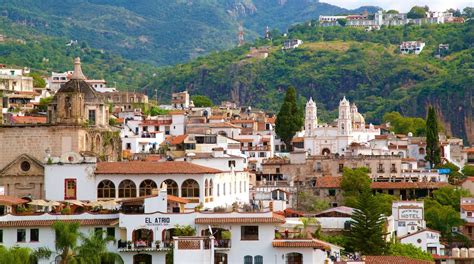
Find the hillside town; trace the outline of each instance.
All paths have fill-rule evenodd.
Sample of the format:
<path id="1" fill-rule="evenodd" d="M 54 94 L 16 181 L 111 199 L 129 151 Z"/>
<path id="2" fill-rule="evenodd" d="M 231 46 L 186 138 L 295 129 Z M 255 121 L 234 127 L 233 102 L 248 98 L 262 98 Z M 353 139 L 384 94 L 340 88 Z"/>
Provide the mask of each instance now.
<path id="1" fill-rule="evenodd" d="M 419 264 L 426 263 L 453 264 L 474 263 L 474 146 L 448 132 L 440 118 L 444 113 L 435 105 L 426 105 L 426 119 L 404 116 L 397 112 L 389 112 L 379 120 L 367 118 L 362 101 L 355 100 L 351 92 L 334 99 L 336 116 L 328 115 L 317 95 L 305 98 L 290 86 L 281 91 L 284 98 L 279 112 L 266 111 L 230 100 L 217 103 L 189 88 L 177 87 L 170 94 L 154 89 L 123 90 L 104 79 L 90 79 L 81 58 L 77 56 L 67 72 L 52 71 L 45 75 L 33 75 L 31 68 L 0 64 L 0 246 L 0 252 L 6 248 L 33 253 L 28 263 L 85 263 L 182 264 L 195 263 L 230 264 L 234 263 L 259 264 L 346 263 L 350 264 L 407 263 Z M 391 26 L 465 23 L 464 19 L 449 12 L 427 11 L 423 18 L 412 18 L 406 13 L 380 11 L 372 13 L 318 17 L 320 27 L 363 27 L 367 32 Z M 271 52 L 290 53 L 307 44 L 299 39 L 287 39 L 277 48 L 251 47 L 244 60 L 267 59 Z M 420 55 L 427 44 L 422 40 L 402 41 L 395 49 L 402 55 Z M 438 43 L 436 53 L 439 57 L 450 48 L 448 43 Z M 78 40 L 70 40 L 69 46 L 78 45 Z M 265 38 L 271 34 L 267 26 Z"/>
<path id="2" fill-rule="evenodd" d="M 276 115 L 226 102 L 214 107 L 195 106 L 187 90 L 171 94 L 171 105 L 162 105 L 165 113 L 152 116 L 144 113 L 143 107 L 151 104 L 146 95 L 108 88 L 105 80 L 89 80 L 82 71 L 80 59 L 76 57 L 73 71 L 50 74 L 48 89 L 34 89 L 32 77 L 24 77 L 25 69 L 2 68 L 3 112 L 3 125 L 0 129 L 1 151 L 0 168 L 0 243 L 9 247 L 17 245 L 35 248 L 39 245 L 55 248 L 52 224 L 56 221 L 80 223 L 80 231 L 102 230 L 118 242 L 107 245 L 110 251 L 118 253 L 126 263 L 164 263 L 171 247 L 174 263 L 188 263 L 191 258 L 198 263 L 263 263 L 267 259 L 275 259 L 279 263 L 334 263 L 348 259 L 343 247 L 326 241 L 314 234 L 338 235 L 351 230 L 351 218 L 357 209 L 346 206 L 342 183 L 348 170 L 366 168 L 372 192 L 394 196 L 390 214 L 383 218 L 385 240 L 414 245 L 446 264 L 453 259 L 472 259 L 471 252 L 459 251 L 437 231 L 427 227 L 423 199 L 450 185 L 449 169 L 435 169 L 426 159 L 428 148 L 426 138 L 407 134 L 393 134 L 389 124 L 366 123 L 356 104 L 344 97 L 340 99 L 337 119 L 330 123 L 319 122 L 317 100 L 310 97 L 305 106 L 304 124 L 287 145 L 276 133 Z M 474 165 L 474 149 L 464 146 L 462 139 L 439 135 L 440 159 L 459 168 Z M 465 219 L 464 224 L 451 228 L 473 240 L 471 224 L 474 198 L 462 197 L 460 218 Z M 320 201 L 323 210 L 313 211 L 301 205 L 306 202 L 301 192 Z M 467 178 L 456 185 L 474 191 L 471 178 Z M 40 100 L 52 98 L 43 110 Z M 52 255 L 43 262 L 48 263 L 57 256 Z M 351 256 L 355 260 L 362 256 Z"/>

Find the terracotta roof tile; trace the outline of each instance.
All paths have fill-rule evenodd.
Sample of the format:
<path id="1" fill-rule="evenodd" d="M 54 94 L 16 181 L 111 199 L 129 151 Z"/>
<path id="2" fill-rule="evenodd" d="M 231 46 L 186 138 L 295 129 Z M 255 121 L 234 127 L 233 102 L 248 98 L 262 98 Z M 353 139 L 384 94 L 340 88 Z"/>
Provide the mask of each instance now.
<path id="1" fill-rule="evenodd" d="M 217 116 L 212 116 L 207 119 L 211 120 L 218 120 L 223 119 L 226 117 L 219 115 L 215 115 Z"/>
<path id="2" fill-rule="evenodd" d="M 251 123 L 255 123 L 257 121 L 253 120 L 243 120 L 237 119 L 239 120 L 231 120 L 231 123 L 234 124 L 243 124 L 247 123 L 247 124 Z"/>
<path id="3" fill-rule="evenodd" d="M 324 176 L 322 177 L 318 177 L 316 180 L 316 187 L 321 188 L 340 188 L 342 179 L 342 177 L 338 176 Z"/>
<path id="4" fill-rule="evenodd" d="M 365 261 L 366 264 L 430 264 L 435 262 L 421 260 L 413 259 L 408 257 L 398 256 L 366 256 Z"/>
<path id="5" fill-rule="evenodd" d="M 188 199 L 183 198 L 172 195 L 167 195 L 167 197 L 168 201 L 177 202 L 177 203 L 186 204 L 190 202 Z"/>
<path id="6" fill-rule="evenodd" d="M 47 118 L 45 117 L 26 116 L 12 116 L 11 118 L 11 122 L 15 124 L 44 124 L 47 122 Z"/>
<path id="7" fill-rule="evenodd" d="M 172 111 L 171 111 L 167 114 L 172 115 L 183 115 L 187 112 L 183 110 L 174 110 Z"/>
<path id="8" fill-rule="evenodd" d="M 0 221 L 0 227 L 32 227 L 51 226 L 54 222 L 58 221 L 65 222 L 79 222 L 81 226 L 104 226 L 111 225 L 116 222 L 119 218 L 114 218 L 110 219 L 72 219 L 62 220 L 64 219 L 58 220 L 30 220 L 8 221 Z"/>
<path id="9" fill-rule="evenodd" d="M 221 173 L 222 171 L 215 169 L 202 166 L 182 161 L 151 162 L 141 161 L 134 161 L 130 162 L 102 162 L 98 163 L 96 169 L 95 174 L 133 174 L 137 175 L 142 174 L 212 174 Z"/>
<path id="10" fill-rule="evenodd" d="M 276 118 L 277 117 L 269 117 L 268 119 L 267 117 L 267 122 L 271 124 L 275 124 Z"/>
<path id="11" fill-rule="evenodd" d="M 16 197 L 10 196 L 1 195 L 0 198 L 0 205 L 7 205 L 9 206 L 14 205 L 23 204 L 28 202 L 28 200 L 22 199 Z"/>
<path id="12" fill-rule="evenodd" d="M 140 122 L 140 126 L 153 126 L 166 125 L 170 125 L 172 122 L 172 120 L 170 119 L 166 120 L 144 120 L 141 124 Z"/>
<path id="13" fill-rule="evenodd" d="M 371 184 L 371 188 L 374 189 L 437 189 L 441 187 L 449 185 L 448 183 L 442 182 L 372 182 Z"/>
<path id="14" fill-rule="evenodd" d="M 292 139 L 292 141 L 293 143 L 304 142 L 304 137 L 296 137 Z"/>
<path id="15" fill-rule="evenodd" d="M 211 128 L 241 128 L 238 126 L 236 126 L 232 124 L 227 122 L 222 122 L 224 123 L 212 123 L 206 124 Z"/>
<path id="16" fill-rule="evenodd" d="M 330 250 L 329 246 L 319 242 L 312 240 L 305 240 L 301 239 L 295 240 L 290 240 L 287 239 L 283 240 L 274 240 L 272 241 L 272 245 L 273 247 L 294 248 L 316 248 L 321 249 Z"/>
<path id="17" fill-rule="evenodd" d="M 461 208 L 466 211 L 474 211 L 474 204 L 464 204 L 460 206 L 462 207 Z"/>
<path id="18" fill-rule="evenodd" d="M 187 137 L 187 136 L 185 133 L 184 135 L 172 136 L 168 136 L 162 144 L 165 143 L 169 144 L 170 145 L 175 145 L 182 144 Z"/>
<path id="19" fill-rule="evenodd" d="M 199 217 L 195 219 L 195 223 L 198 224 L 247 224 L 268 223 L 285 223 L 286 221 L 284 217 L 280 215 L 276 214 L 273 214 L 273 217 Z"/>

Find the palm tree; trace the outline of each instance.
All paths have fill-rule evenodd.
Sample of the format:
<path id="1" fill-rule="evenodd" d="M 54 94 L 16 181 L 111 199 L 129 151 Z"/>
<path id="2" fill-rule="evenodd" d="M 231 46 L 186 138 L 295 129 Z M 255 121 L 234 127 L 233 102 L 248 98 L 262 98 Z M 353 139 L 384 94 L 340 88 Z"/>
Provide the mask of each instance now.
<path id="1" fill-rule="evenodd" d="M 63 222 L 54 222 L 53 227 L 56 232 L 56 251 L 61 254 L 61 260 L 60 264 L 68 264 L 85 263 L 90 264 L 113 263 L 124 263 L 122 258 L 118 254 L 107 251 L 107 243 L 115 239 L 108 237 L 104 238 L 104 231 L 92 233 L 87 237 L 80 233 L 79 229 L 80 225 L 78 222 L 69 223 Z M 81 238 L 82 242 L 78 247 L 77 243 L 79 238 Z"/>
<path id="2" fill-rule="evenodd" d="M 106 236 L 106 232 L 100 231 L 95 233 L 91 233 L 88 237 L 82 236 L 82 244 L 78 247 L 77 252 L 77 259 L 79 259 L 81 263 L 95 264 L 108 263 L 118 263 L 123 264 L 124 262 L 119 254 L 108 251 L 107 246 L 108 242 L 114 241 L 114 238 Z"/>
<path id="3" fill-rule="evenodd" d="M 29 264 L 32 251 L 28 248 L 15 247 L 7 248 L 3 246 L 0 246 L 0 264 Z"/>
<path id="4" fill-rule="evenodd" d="M 296 226 L 295 228 L 301 230 L 301 235 L 304 237 L 302 238 L 307 238 L 308 236 L 308 228 L 311 226 L 319 225 L 318 221 L 313 217 L 302 217 L 298 219 L 301 221 L 301 224 Z"/>
<path id="5" fill-rule="evenodd" d="M 79 230 L 80 226 L 80 222 L 72 222 L 70 223 L 66 222 L 62 222 L 56 221 L 52 226 L 56 234 L 56 238 L 55 245 L 57 252 L 61 254 L 61 259 L 60 264 L 65 264 L 72 263 L 76 262 L 75 257 L 74 251 L 76 250 L 78 238 L 80 237 L 80 232 Z"/>

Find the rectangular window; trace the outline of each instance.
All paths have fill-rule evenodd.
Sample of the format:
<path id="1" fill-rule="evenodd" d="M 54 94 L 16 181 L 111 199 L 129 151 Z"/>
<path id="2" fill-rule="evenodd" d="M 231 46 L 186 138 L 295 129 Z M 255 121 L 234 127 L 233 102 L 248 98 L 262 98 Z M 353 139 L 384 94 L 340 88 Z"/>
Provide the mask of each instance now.
<path id="1" fill-rule="evenodd" d="M 344 168 L 344 164 L 339 164 L 339 170 L 338 168 L 339 173 L 342 173 Z"/>
<path id="2" fill-rule="evenodd" d="M 65 179 L 65 190 L 64 199 L 67 200 L 75 200 L 76 198 L 76 192 L 77 188 L 76 183 L 76 179 Z"/>
<path id="3" fill-rule="evenodd" d="M 404 222 L 398 222 L 398 226 L 401 227 L 405 227 L 406 225 L 406 223 Z"/>
<path id="4" fill-rule="evenodd" d="M 107 237 L 114 238 L 115 238 L 115 228 L 113 227 L 108 227 L 107 230 Z"/>
<path id="5" fill-rule="evenodd" d="M 229 168 L 234 167 L 234 169 L 236 165 L 236 161 L 234 160 L 229 160 L 228 163 Z"/>
<path id="6" fill-rule="evenodd" d="M 3 230 L 0 230 L 0 243 L 3 243 Z"/>
<path id="7" fill-rule="evenodd" d="M 472 217 L 472 212 L 467 212 L 467 216 L 469 217 Z"/>
<path id="8" fill-rule="evenodd" d="M 265 152 L 259 152 L 259 157 L 265 157 Z"/>
<path id="9" fill-rule="evenodd" d="M 96 123 L 96 111 L 94 110 L 89 110 L 89 118 L 88 118 L 90 126 L 91 125 L 95 125 Z"/>
<path id="10" fill-rule="evenodd" d="M 102 228 L 101 227 L 98 227 L 94 228 L 94 233 L 95 235 L 100 236 L 102 235 Z"/>
<path id="11" fill-rule="evenodd" d="M 33 242 L 38 242 L 39 240 L 39 229 L 30 229 L 30 241 Z"/>
<path id="12" fill-rule="evenodd" d="M 329 191 L 329 196 L 336 196 L 336 190 L 334 189 L 329 189 L 328 193 Z"/>
<path id="13" fill-rule="evenodd" d="M 126 148 L 127 150 L 131 150 L 131 143 L 126 143 Z"/>
<path id="14" fill-rule="evenodd" d="M 280 172 L 280 168 L 276 168 L 276 173 L 279 174 Z"/>
<path id="15" fill-rule="evenodd" d="M 259 240 L 259 236 L 258 233 L 259 233 L 258 226 L 241 226 L 241 240 Z"/>
<path id="16" fill-rule="evenodd" d="M 26 242 L 26 229 L 17 229 L 17 242 Z"/>

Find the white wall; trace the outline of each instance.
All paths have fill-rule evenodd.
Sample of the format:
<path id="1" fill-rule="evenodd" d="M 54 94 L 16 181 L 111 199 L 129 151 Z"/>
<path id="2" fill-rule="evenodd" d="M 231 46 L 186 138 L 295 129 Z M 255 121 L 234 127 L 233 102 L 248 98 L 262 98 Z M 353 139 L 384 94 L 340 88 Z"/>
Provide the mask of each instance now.
<path id="1" fill-rule="evenodd" d="M 65 200 L 65 179 L 76 179 L 76 193 L 77 197 L 76 200 L 95 200 L 96 196 L 96 189 L 94 172 L 95 170 L 95 163 L 80 163 L 78 164 L 65 164 L 61 165 L 57 164 L 45 164 L 44 167 L 45 173 L 45 183 L 44 187 L 45 191 L 45 199 L 49 200 L 60 201 Z"/>

